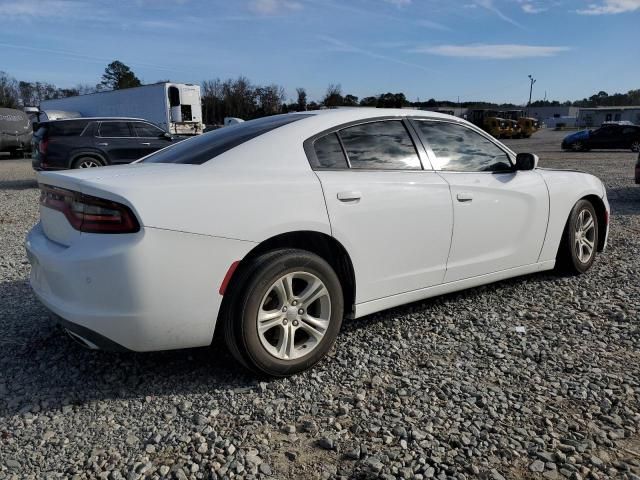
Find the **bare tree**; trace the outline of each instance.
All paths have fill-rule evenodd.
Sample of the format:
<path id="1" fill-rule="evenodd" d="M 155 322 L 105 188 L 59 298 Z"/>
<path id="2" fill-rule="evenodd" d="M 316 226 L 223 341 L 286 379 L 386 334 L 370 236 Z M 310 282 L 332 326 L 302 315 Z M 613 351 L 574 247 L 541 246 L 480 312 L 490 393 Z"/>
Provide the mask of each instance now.
<path id="1" fill-rule="evenodd" d="M 0 70 L 0 107 L 15 108 L 19 106 L 19 92 L 18 85 L 15 79 L 9 76 L 4 72 Z"/>
<path id="2" fill-rule="evenodd" d="M 284 87 L 274 84 L 266 86 L 256 88 L 256 95 L 259 106 L 259 113 L 262 115 L 273 115 L 281 112 L 282 106 L 286 99 Z"/>
<path id="3" fill-rule="evenodd" d="M 329 107 L 343 106 L 344 99 L 342 95 L 342 90 L 340 84 L 330 84 L 327 89 L 323 102 L 324 106 Z"/>
<path id="4" fill-rule="evenodd" d="M 303 111 L 307 110 L 307 93 L 305 89 L 303 88 L 298 88 L 296 89 L 297 97 L 297 107 L 298 111 Z"/>
<path id="5" fill-rule="evenodd" d="M 97 91 L 94 85 L 86 84 L 77 84 L 74 89 L 78 91 L 78 95 L 83 95 L 90 94 L 98 92 Z"/>
<path id="6" fill-rule="evenodd" d="M 225 116 L 229 116 L 238 117 L 244 119 L 248 119 L 253 118 L 257 110 L 256 103 L 256 89 L 246 77 L 242 76 L 235 80 L 228 79 L 223 83 L 223 87 L 225 111 Z"/>
<path id="7" fill-rule="evenodd" d="M 203 120 L 205 124 L 221 124 L 225 115 L 224 95 L 223 82 L 218 78 L 213 80 L 203 81 L 202 87 Z"/>

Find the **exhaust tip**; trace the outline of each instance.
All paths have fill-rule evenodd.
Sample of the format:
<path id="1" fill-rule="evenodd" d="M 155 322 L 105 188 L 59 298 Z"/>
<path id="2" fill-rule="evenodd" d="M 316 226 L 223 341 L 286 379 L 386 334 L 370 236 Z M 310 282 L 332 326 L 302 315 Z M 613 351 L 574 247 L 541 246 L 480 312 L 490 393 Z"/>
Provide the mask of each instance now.
<path id="1" fill-rule="evenodd" d="M 95 344 L 74 332 L 66 328 L 64 328 L 65 333 L 76 343 L 87 349 L 92 350 L 99 350 L 99 347 Z"/>

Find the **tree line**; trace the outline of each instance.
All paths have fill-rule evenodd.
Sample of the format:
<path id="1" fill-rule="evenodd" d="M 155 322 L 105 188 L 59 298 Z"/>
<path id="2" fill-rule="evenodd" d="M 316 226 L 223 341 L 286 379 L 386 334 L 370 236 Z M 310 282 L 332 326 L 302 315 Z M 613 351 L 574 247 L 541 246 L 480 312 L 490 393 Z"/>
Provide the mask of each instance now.
<path id="1" fill-rule="evenodd" d="M 362 106 L 384 108 L 401 108 L 405 107 L 428 108 L 482 108 L 515 109 L 522 107 L 514 104 L 499 104 L 482 101 L 468 101 L 460 103 L 445 100 L 409 101 L 403 93 L 384 93 L 374 96 L 368 96 L 361 99 L 353 94 L 343 92 L 340 84 L 330 84 L 322 98 L 317 101 L 309 100 L 306 89 L 302 87 L 297 88 L 295 98 L 288 100 L 284 87 L 276 84 L 262 85 L 255 85 L 247 77 L 241 76 L 235 79 L 222 80 L 218 78 L 202 82 L 202 97 L 203 121 L 207 124 L 221 124 L 225 117 L 238 117 L 246 120 L 274 114 L 325 108 Z M 130 67 L 116 59 L 106 67 L 99 83 L 95 85 L 78 85 L 72 88 L 59 88 L 50 83 L 18 81 L 4 72 L 0 71 L 0 107 L 17 108 L 21 106 L 37 106 L 41 101 L 103 91 L 137 87 L 143 84 Z M 531 107 L 562 105 L 584 107 L 611 106 L 640 106 L 640 88 L 626 93 L 617 93 L 610 95 L 603 91 L 582 100 L 564 102 L 543 100 L 532 102 Z"/>
<path id="2" fill-rule="evenodd" d="M 45 82 L 33 82 L 19 81 L 0 70 L 0 107 L 15 108 L 22 106 L 38 106 L 41 101 L 52 99 L 62 98 L 104 91 L 135 87 L 143 85 L 129 67 L 123 63 L 117 60 L 107 65 L 99 83 L 94 86 L 85 84 L 79 84 L 75 87 L 69 88 L 58 88 L 53 84 Z"/>

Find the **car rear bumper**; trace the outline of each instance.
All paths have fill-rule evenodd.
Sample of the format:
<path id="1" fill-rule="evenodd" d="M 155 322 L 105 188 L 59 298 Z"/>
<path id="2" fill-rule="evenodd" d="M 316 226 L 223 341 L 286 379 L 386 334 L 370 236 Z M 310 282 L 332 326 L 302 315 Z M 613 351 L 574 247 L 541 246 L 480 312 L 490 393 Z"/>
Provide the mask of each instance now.
<path id="1" fill-rule="evenodd" d="M 63 319 L 63 326 L 98 347 L 111 346 L 110 350 L 121 349 L 136 351 L 149 351 L 196 347 L 210 344 L 222 299 L 218 290 L 230 265 L 245 256 L 254 243 L 159 229 L 147 228 L 138 233 L 122 235 L 83 234 L 68 247 L 49 240 L 41 225 L 37 224 L 28 235 L 25 246 L 32 267 L 30 281 L 33 290 L 42 303 L 55 314 Z"/>

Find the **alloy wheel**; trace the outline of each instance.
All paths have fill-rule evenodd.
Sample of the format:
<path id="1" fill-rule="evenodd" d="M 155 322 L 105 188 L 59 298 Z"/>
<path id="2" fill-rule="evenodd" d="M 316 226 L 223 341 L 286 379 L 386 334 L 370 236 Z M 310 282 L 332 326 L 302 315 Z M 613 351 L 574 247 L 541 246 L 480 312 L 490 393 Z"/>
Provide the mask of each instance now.
<path id="1" fill-rule="evenodd" d="M 95 160 L 88 159 L 83 161 L 78 164 L 78 168 L 93 168 L 101 166 L 96 160 Z"/>
<path id="2" fill-rule="evenodd" d="M 329 292 L 324 283 L 316 276 L 310 273 L 302 271 L 288 273 L 276 280 L 268 289 L 260 304 L 256 320 L 259 339 L 262 345 L 270 355 L 281 360 L 291 360 L 300 358 L 312 352 L 320 343 L 328 330 L 331 317 L 331 300 Z"/>
<path id="3" fill-rule="evenodd" d="M 640 152 L 640 140 L 637 140 L 633 142 L 631 146 L 631 150 L 634 152 Z"/>
<path id="4" fill-rule="evenodd" d="M 589 210 L 583 209 L 579 214 L 576 221 L 574 241 L 575 245 L 575 252 L 578 259 L 581 263 L 585 264 L 589 262 L 594 253 L 595 247 L 595 237 L 596 235 L 594 218 Z"/>
<path id="5" fill-rule="evenodd" d="M 572 145 L 572 149 L 575 151 L 582 151 L 583 149 L 583 144 L 581 141 L 577 141 Z"/>

